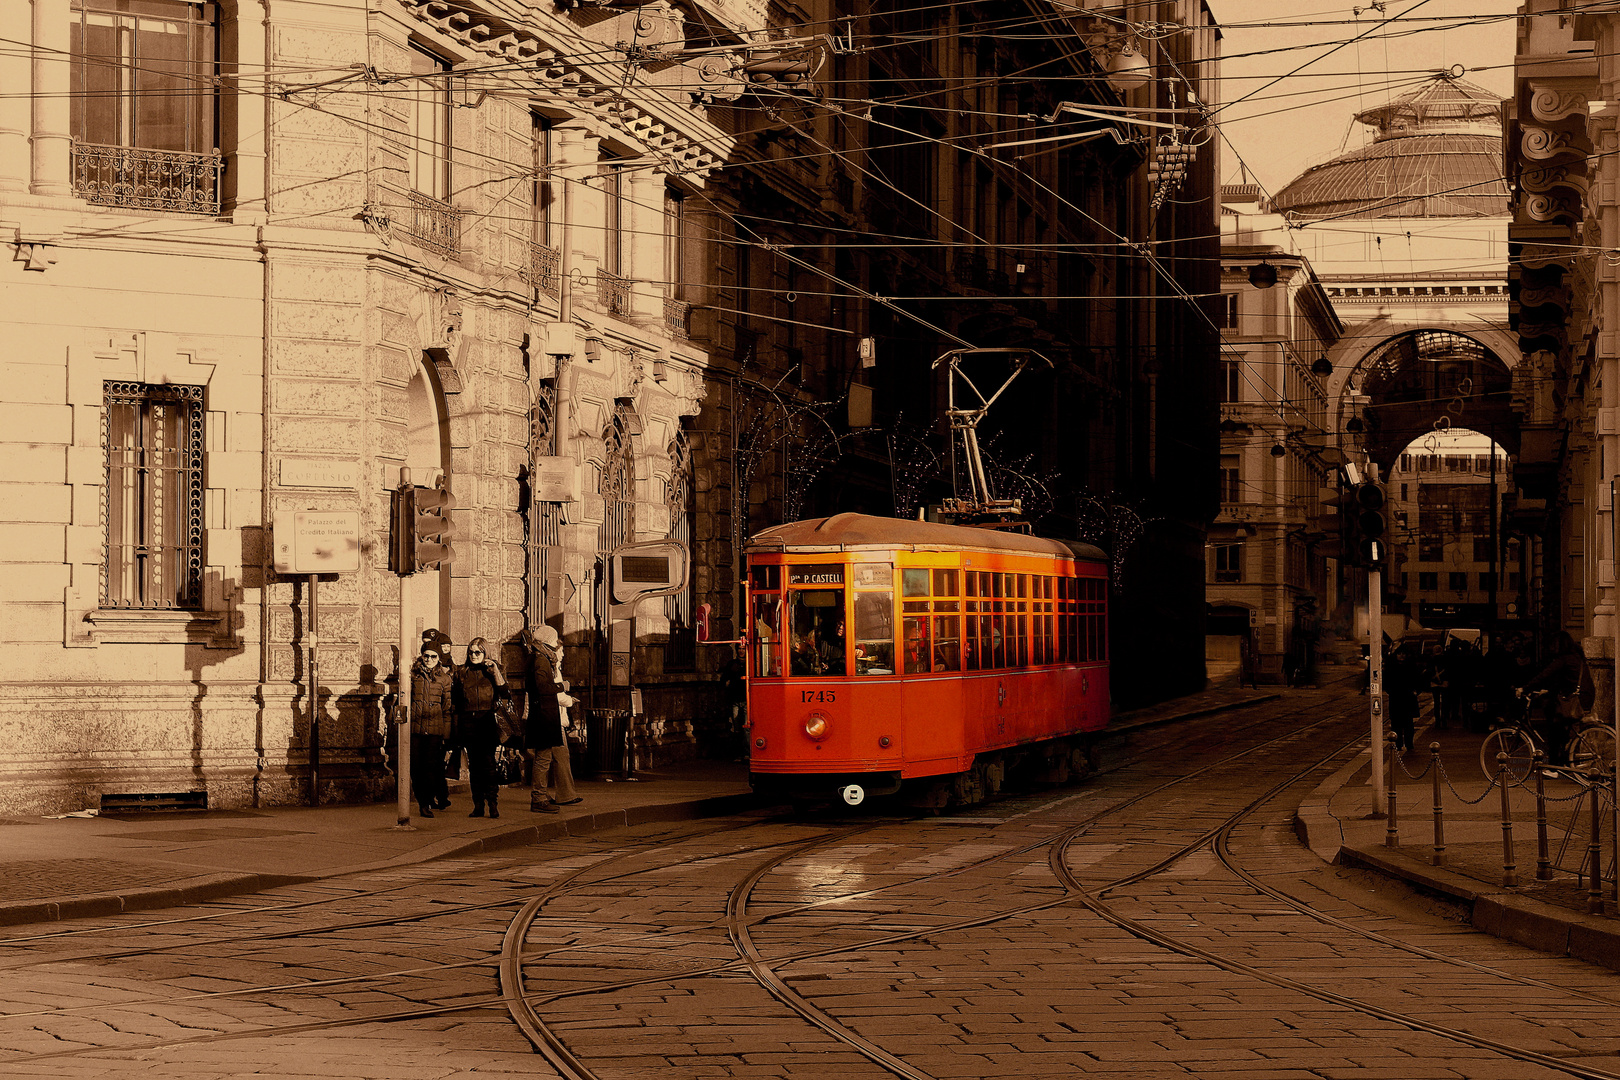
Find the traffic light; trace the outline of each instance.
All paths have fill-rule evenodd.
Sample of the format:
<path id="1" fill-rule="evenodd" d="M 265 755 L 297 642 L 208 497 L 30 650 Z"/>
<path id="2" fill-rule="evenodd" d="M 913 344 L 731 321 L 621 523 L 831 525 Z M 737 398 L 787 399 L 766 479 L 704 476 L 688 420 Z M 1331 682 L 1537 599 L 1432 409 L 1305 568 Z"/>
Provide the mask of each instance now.
<path id="1" fill-rule="evenodd" d="M 1348 496 L 1347 492 L 1336 486 L 1325 486 L 1319 489 L 1314 519 L 1308 531 L 1307 539 L 1315 538 L 1316 553 L 1323 557 L 1344 560 L 1346 550 L 1343 536 L 1345 515 L 1343 508 Z"/>
<path id="2" fill-rule="evenodd" d="M 1386 490 L 1383 484 L 1373 481 L 1365 481 L 1356 486 L 1354 514 L 1356 521 L 1355 530 L 1357 535 L 1356 552 L 1359 564 L 1368 567 L 1377 567 L 1388 561 L 1388 525 L 1389 515 Z"/>
<path id="3" fill-rule="evenodd" d="M 389 569 L 396 574 L 407 575 L 422 570 L 437 569 L 452 562 L 454 551 L 450 542 L 454 536 L 454 526 L 451 516 L 454 506 L 452 493 L 441 478 L 434 487 L 403 485 L 391 492 L 390 519 Z"/>
<path id="4" fill-rule="evenodd" d="M 453 561 L 454 553 L 451 541 L 454 537 L 454 526 L 451 515 L 455 507 L 452 493 L 441 478 L 433 488 L 416 487 L 414 502 L 414 568 L 418 570 L 437 569 Z"/>

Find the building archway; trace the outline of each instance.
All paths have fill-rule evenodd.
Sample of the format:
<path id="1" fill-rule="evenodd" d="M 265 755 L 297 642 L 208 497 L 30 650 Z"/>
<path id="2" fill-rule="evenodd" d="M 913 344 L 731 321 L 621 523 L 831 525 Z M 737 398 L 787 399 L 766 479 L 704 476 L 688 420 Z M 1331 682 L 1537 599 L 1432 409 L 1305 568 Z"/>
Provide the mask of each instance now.
<path id="1" fill-rule="evenodd" d="M 448 483 L 450 455 L 448 413 L 442 388 L 433 367 L 419 354 L 415 371 L 406 389 L 406 433 L 404 466 L 410 470 L 412 484 L 431 487 L 441 475 Z M 412 640 L 419 640 L 423 630 L 432 626 L 452 635 L 451 573 L 446 568 L 417 572 L 401 579 L 406 618 L 411 620 Z"/>

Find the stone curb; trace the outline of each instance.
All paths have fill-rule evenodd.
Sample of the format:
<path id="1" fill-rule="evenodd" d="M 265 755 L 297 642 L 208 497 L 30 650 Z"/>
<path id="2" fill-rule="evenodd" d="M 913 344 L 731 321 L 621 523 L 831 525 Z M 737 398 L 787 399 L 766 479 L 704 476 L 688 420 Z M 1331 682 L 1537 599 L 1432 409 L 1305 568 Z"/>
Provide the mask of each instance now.
<path id="1" fill-rule="evenodd" d="M 1620 971 L 1620 929 L 1612 920 L 1576 912 L 1521 896 L 1505 886 L 1490 886 L 1475 879 L 1424 863 L 1399 849 L 1344 846 L 1339 855 L 1340 864 L 1368 869 L 1405 881 L 1421 891 L 1469 906 L 1471 924 L 1478 930 L 1545 952 L 1567 956 Z"/>
<path id="2" fill-rule="evenodd" d="M 452 837 L 393 858 L 302 875 L 222 874 L 183 878 L 160 886 L 78 895 L 59 901 L 0 902 L 0 927 L 120 914 L 133 911 L 186 905 L 373 870 L 518 847 L 627 826 L 728 815 L 772 805 L 749 792 L 733 794 L 584 814 L 560 820 L 541 821 L 471 838 Z"/>
<path id="3" fill-rule="evenodd" d="M 1371 752 L 1365 750 L 1311 793 L 1298 807 L 1295 818 L 1295 834 L 1324 861 L 1368 870 L 1403 881 L 1419 891 L 1468 907 L 1470 924 L 1480 931 L 1548 953 L 1563 955 L 1620 971 L 1620 926 L 1609 919 L 1586 915 L 1519 895 L 1505 886 L 1487 884 L 1475 878 L 1438 867 L 1400 848 L 1352 846 L 1344 844 L 1338 820 L 1329 810 L 1329 799 L 1367 765 Z"/>

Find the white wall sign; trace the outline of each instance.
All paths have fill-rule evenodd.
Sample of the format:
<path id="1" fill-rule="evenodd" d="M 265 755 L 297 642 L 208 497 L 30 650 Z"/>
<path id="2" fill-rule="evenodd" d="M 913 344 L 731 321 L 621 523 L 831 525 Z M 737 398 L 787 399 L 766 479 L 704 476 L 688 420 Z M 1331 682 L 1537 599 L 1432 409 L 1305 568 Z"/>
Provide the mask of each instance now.
<path id="1" fill-rule="evenodd" d="M 580 493 L 578 469 L 573 459 L 562 457 L 541 457 L 536 459 L 534 480 L 535 486 L 535 497 L 538 501 L 567 503 L 579 501 Z"/>
<path id="2" fill-rule="evenodd" d="M 354 572 L 360 567 L 360 515 L 358 511 L 311 511 L 277 511 L 273 525 L 275 570 L 282 574 L 314 574 Z"/>

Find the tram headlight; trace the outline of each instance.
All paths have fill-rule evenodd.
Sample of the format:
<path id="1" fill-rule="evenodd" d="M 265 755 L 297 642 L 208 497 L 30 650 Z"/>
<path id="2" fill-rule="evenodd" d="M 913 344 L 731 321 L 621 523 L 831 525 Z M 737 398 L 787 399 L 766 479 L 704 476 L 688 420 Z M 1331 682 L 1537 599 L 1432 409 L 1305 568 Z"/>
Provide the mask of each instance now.
<path id="1" fill-rule="evenodd" d="M 819 712 L 813 712 L 806 719 L 803 726 L 806 735 L 811 739 L 818 742 L 825 738 L 829 729 L 829 722 L 827 717 Z"/>

